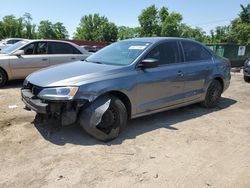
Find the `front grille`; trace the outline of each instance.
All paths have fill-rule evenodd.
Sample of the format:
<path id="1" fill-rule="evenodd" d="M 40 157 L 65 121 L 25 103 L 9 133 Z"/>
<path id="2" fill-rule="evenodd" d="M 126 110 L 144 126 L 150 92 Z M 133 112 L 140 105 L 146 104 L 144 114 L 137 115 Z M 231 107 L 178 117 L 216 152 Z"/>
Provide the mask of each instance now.
<path id="1" fill-rule="evenodd" d="M 29 89 L 34 96 L 36 96 L 40 93 L 43 88 L 32 84 L 30 83 L 28 83 L 26 87 L 25 85 L 25 89 Z"/>

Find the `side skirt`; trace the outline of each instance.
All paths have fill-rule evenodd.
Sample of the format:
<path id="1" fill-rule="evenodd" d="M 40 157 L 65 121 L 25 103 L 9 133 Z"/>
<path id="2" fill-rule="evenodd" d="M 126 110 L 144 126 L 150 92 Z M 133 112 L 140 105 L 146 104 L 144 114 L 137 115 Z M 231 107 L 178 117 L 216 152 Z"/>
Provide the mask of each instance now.
<path id="1" fill-rule="evenodd" d="M 144 116 L 153 114 L 169 110 L 178 108 L 189 105 L 197 103 L 202 102 L 202 98 L 197 99 L 193 100 L 187 102 L 181 103 L 174 105 L 159 109 L 151 111 L 144 112 L 139 114 L 132 115 L 131 118 L 132 119 Z"/>

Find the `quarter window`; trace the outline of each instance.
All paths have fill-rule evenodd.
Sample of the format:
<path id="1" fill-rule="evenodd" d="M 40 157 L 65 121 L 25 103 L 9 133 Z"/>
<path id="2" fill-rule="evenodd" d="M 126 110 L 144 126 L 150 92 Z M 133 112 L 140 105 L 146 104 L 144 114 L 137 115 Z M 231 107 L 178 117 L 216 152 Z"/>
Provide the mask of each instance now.
<path id="1" fill-rule="evenodd" d="M 185 59 L 187 62 L 190 61 L 198 61 L 207 60 L 211 60 L 211 56 L 209 52 L 202 46 L 196 43 L 190 42 L 188 42 L 184 41 L 183 43 L 182 41 L 182 45 L 184 50 Z"/>
<path id="2" fill-rule="evenodd" d="M 166 42 L 168 43 L 163 43 L 154 48 L 146 57 L 147 58 L 145 59 L 150 58 L 158 59 L 160 65 L 169 64 L 178 63 L 179 61 L 179 55 L 178 46 L 176 42 Z"/>

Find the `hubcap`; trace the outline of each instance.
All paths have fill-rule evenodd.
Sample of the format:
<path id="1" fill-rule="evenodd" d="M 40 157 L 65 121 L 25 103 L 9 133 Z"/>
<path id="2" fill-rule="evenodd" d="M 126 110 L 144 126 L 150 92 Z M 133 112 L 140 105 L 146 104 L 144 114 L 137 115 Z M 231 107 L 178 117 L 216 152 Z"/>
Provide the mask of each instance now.
<path id="1" fill-rule="evenodd" d="M 97 128 L 106 133 L 109 134 L 112 129 L 113 127 L 114 129 L 114 126 L 117 120 L 117 113 L 113 108 L 109 108 L 104 114 L 102 118 L 101 122 L 97 127 Z"/>
<path id="2" fill-rule="evenodd" d="M 1 73 L 0 76 L 0 84 L 3 80 L 3 77 Z"/>
<path id="3" fill-rule="evenodd" d="M 215 102 L 219 99 L 220 95 L 220 91 L 216 85 L 215 85 L 211 88 L 210 97 L 211 102 Z"/>

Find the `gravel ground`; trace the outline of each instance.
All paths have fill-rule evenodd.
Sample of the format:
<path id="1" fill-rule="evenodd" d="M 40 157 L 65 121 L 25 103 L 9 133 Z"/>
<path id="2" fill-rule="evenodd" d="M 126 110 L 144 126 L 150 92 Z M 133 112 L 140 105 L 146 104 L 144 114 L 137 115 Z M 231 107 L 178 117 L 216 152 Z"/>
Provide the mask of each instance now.
<path id="1" fill-rule="evenodd" d="M 62 128 L 58 128 L 52 125 L 34 125 L 33 120 L 36 113 L 23 110 L 23 104 L 20 99 L 20 93 L 21 81 L 12 82 L 5 88 L 0 89 L 0 187 L 121 187 L 225 187 L 250 187 L 250 99 L 250 84 L 245 83 L 241 74 L 237 73 L 232 75 L 232 81 L 230 87 L 224 94 L 218 108 L 212 110 L 204 109 L 197 104 L 129 121 L 127 128 L 118 139 L 108 143 L 102 143 L 90 137 L 76 125 Z"/>

